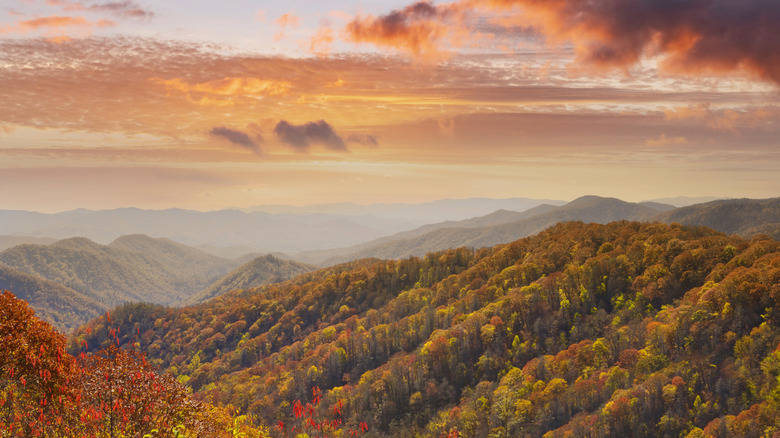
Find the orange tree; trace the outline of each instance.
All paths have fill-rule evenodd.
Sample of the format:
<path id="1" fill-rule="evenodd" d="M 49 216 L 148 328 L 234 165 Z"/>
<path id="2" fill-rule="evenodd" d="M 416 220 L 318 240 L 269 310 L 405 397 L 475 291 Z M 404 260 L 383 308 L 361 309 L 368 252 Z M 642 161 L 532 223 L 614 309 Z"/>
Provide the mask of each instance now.
<path id="1" fill-rule="evenodd" d="M 75 436 L 79 429 L 76 405 L 78 399 L 73 383 L 77 367 L 73 357 L 65 352 L 65 338 L 46 323 L 34 317 L 34 312 L 24 301 L 16 299 L 12 293 L 5 291 L 0 296 L 0 436 Z"/>
<path id="2" fill-rule="evenodd" d="M 0 414 L 0 437 L 81 437 L 86 438 L 153 437 L 261 437 L 266 435 L 263 431 L 253 427 L 243 417 L 233 418 L 228 410 L 195 400 L 188 388 L 169 375 L 160 375 L 138 351 L 119 349 L 115 343 L 93 354 L 81 354 L 76 359 L 65 351 L 65 338 L 48 324 L 36 318 L 26 302 L 18 299 L 11 292 L 5 291 L 0 296 Z"/>

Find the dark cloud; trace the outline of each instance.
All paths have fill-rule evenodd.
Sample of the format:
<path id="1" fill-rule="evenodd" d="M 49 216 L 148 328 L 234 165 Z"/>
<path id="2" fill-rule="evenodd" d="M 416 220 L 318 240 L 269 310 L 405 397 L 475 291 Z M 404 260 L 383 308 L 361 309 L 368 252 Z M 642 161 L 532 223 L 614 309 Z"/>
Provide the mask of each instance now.
<path id="1" fill-rule="evenodd" d="M 325 146 L 330 149 L 338 151 L 347 151 L 346 145 L 343 139 L 335 133 L 332 126 L 324 120 L 320 120 L 316 122 L 309 122 L 302 125 L 294 125 L 284 120 L 278 123 L 274 129 L 274 133 L 284 142 L 300 150 L 307 150 L 313 144 L 320 144 Z"/>
<path id="2" fill-rule="evenodd" d="M 353 134 L 348 135 L 347 142 L 360 144 L 362 145 L 375 147 L 379 145 L 377 137 L 373 135 L 367 134 Z"/>
<path id="3" fill-rule="evenodd" d="M 346 31 L 347 37 L 354 42 L 367 42 L 382 46 L 408 51 L 416 55 L 430 56 L 439 54 L 438 45 L 442 44 L 448 35 L 452 34 L 452 26 L 457 26 L 458 20 L 452 20 L 458 13 L 460 9 L 449 6 L 437 6 L 427 1 L 419 1 L 403 9 L 393 11 L 388 14 L 377 17 L 372 16 L 362 17 L 357 17 L 347 24 Z"/>
<path id="4" fill-rule="evenodd" d="M 152 11 L 143 8 L 134 2 L 130 1 L 115 1 L 113 2 L 99 3 L 88 6 L 89 10 L 100 12 L 106 12 L 122 18 L 130 18 L 142 20 L 147 20 L 153 18 L 154 14 Z"/>
<path id="5" fill-rule="evenodd" d="M 253 139 L 246 133 L 224 127 L 214 127 L 209 133 L 209 134 L 226 140 L 233 144 L 246 148 L 260 155 L 261 151 L 258 142 L 262 142 L 262 137 L 257 136 L 257 141 Z"/>
<path id="6" fill-rule="evenodd" d="M 461 0 L 457 2 L 435 5 L 427 1 L 418 2 L 381 16 L 358 16 L 346 25 L 345 32 L 347 39 L 406 51 L 423 59 L 438 55 L 448 45 L 467 45 L 483 31 L 490 35 L 519 38 L 535 38 L 538 32 L 556 42 L 569 41 L 575 48 L 581 62 L 591 66 L 615 68 L 631 67 L 643 59 L 661 55 L 661 66 L 665 71 L 696 75 L 714 73 L 747 72 L 780 85 L 780 33 L 777 28 L 780 18 L 780 1 L 774 0 Z"/>
<path id="7" fill-rule="evenodd" d="M 101 2 L 90 2 L 66 0 L 48 0 L 49 4 L 62 7 L 65 11 L 85 11 L 110 14 L 116 17 L 126 19 L 135 19 L 145 21 L 154 17 L 154 13 L 142 7 L 135 2 L 129 0 Z"/>
<path id="8" fill-rule="evenodd" d="M 580 59 L 590 64 L 612 67 L 629 67 L 645 57 L 661 54 L 665 56 L 663 66 L 666 70 L 693 74 L 745 70 L 780 84 L 780 33 L 777 28 L 780 18 L 780 2 L 773 0 L 599 0 L 592 1 L 572 0 L 491 0 L 476 3 L 483 7 L 517 11 L 517 18 L 527 15 L 539 19 L 534 23 L 548 35 L 570 40 L 577 48 Z M 516 10 L 517 5 L 522 8 L 522 12 Z"/>

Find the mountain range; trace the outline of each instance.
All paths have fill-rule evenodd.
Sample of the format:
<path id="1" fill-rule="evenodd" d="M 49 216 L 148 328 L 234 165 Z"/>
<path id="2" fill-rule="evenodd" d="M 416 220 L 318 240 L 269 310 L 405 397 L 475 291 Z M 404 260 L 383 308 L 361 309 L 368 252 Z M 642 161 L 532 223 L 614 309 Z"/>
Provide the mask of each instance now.
<path id="1" fill-rule="evenodd" d="M 381 204 L 373 206 L 342 205 L 338 208 L 322 205 L 322 210 L 290 207 L 268 209 L 274 212 L 225 210 L 205 212 L 178 209 L 148 210 L 133 208 L 94 211 L 82 209 L 52 214 L 24 211 L 0 210 L 0 232 L 4 235 L 55 238 L 84 237 L 106 245 L 122 235 L 141 234 L 169 239 L 192 246 L 214 247 L 214 255 L 235 255 L 235 251 L 221 252 L 220 247 L 244 248 L 251 253 L 293 253 L 306 250 L 323 249 L 356 244 L 423 225 L 447 219 L 461 219 L 489 213 L 500 208 L 523 210 L 544 203 L 565 204 L 561 201 L 514 198 L 499 200 L 477 198 L 460 200 L 444 200 L 420 204 Z"/>
<path id="2" fill-rule="evenodd" d="M 721 200 L 679 208 L 656 202 L 631 203 L 612 198 L 586 196 L 564 205 L 539 204 L 522 211 L 499 210 L 469 219 L 444 221 L 396 233 L 355 245 L 334 249 L 299 252 L 293 261 L 283 255 L 259 255 L 249 246 L 216 246 L 205 244 L 196 248 L 165 238 L 155 238 L 137 234 L 118 237 L 108 245 L 102 245 L 83 237 L 72 237 L 51 243 L 49 238 L 4 235 L 0 243 L 21 243 L 0 252 L 3 274 L 1 286 L 16 289 L 49 321 L 61 329 L 70 329 L 103 310 L 121 303 L 138 301 L 169 305 L 195 304 L 235 289 L 245 289 L 284 280 L 315 269 L 311 264 L 326 266 L 363 258 L 399 259 L 457 247 L 489 247 L 538 233 L 554 224 L 565 221 L 604 223 L 620 220 L 654 221 L 706 226 L 722 232 L 748 237 L 759 234 L 780 238 L 780 198 L 761 200 Z M 107 211 L 91 217 L 90 223 L 98 229 L 108 229 L 120 225 L 100 223 L 99 217 L 111 219 L 119 211 Z M 212 223 L 216 236 L 230 233 L 235 223 L 228 220 L 225 224 Z M 172 211 L 139 212 L 139 216 L 162 217 Z M 241 212 L 219 212 L 229 217 L 252 218 Z M 175 212 L 185 216 L 200 217 L 192 212 Z M 213 253 L 221 253 L 231 257 L 220 257 Z"/>
<path id="3" fill-rule="evenodd" d="M 748 237 L 761 233 L 780 239 L 780 198 L 761 200 L 742 199 L 738 200 L 721 200 L 679 208 L 655 202 L 631 203 L 617 199 L 594 196 L 584 196 L 562 206 L 541 205 L 522 212 L 498 211 L 485 216 L 459 221 L 449 221 L 428 225 L 357 245 L 322 251 L 308 251 L 295 254 L 296 259 L 323 266 L 366 257 L 393 259 L 424 255 L 428 252 L 463 246 L 478 248 L 491 246 L 535 234 L 559 222 L 572 220 L 602 224 L 617 220 L 654 221 L 707 226 L 722 232 Z"/>
<path id="4" fill-rule="evenodd" d="M 108 245 L 101 245 L 82 237 L 64 239 L 48 245 L 21 244 L 0 252 L 0 289 L 10 289 L 29 302 L 42 318 L 62 330 L 72 329 L 108 308 L 127 302 L 143 302 L 176 305 L 190 299 L 198 302 L 198 296 L 207 297 L 225 287 L 253 287 L 273 281 L 279 281 L 313 269 L 308 265 L 291 261 L 283 261 L 271 256 L 259 257 L 242 268 L 246 261 L 242 259 L 224 259 L 164 238 L 153 238 L 143 235 L 130 235 L 120 237 Z"/>

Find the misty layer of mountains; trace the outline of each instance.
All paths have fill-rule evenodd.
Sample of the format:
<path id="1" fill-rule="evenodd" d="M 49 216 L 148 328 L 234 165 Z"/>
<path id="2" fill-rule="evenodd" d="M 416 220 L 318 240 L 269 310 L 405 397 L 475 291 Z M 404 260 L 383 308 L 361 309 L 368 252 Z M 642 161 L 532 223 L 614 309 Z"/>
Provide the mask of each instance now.
<path id="1" fill-rule="evenodd" d="M 320 266 L 327 266 L 363 258 L 398 259 L 456 247 L 489 247 L 539 233 L 558 222 L 575 221 L 601 224 L 619 220 L 650 221 L 706 226 L 725 233 L 749 238 L 759 233 L 780 239 L 780 198 L 761 200 L 742 199 L 713 201 L 679 208 L 662 202 L 631 203 L 612 198 L 586 196 L 568 203 L 520 198 L 500 200 L 446 200 L 423 204 L 389 204 L 365 207 L 346 203 L 319 207 L 326 213 L 303 208 L 283 210 L 281 206 L 266 206 L 266 212 L 219 211 L 207 213 L 174 209 L 158 211 L 123 209 L 100 211 L 79 210 L 51 215 L 18 211 L 0 211 L 0 289 L 9 289 L 32 304 L 40 316 L 62 330 L 70 330 L 116 304 L 139 301 L 167 305 L 196 304 L 235 289 L 244 289 L 286 280 Z"/>
<path id="2" fill-rule="evenodd" d="M 311 251 L 299 253 L 295 259 L 325 266 L 368 257 L 384 259 L 395 259 L 424 255 L 429 252 L 464 246 L 477 248 L 488 247 L 536 234 L 559 222 L 574 221 L 603 224 L 617 220 L 648 221 L 706 226 L 722 232 L 748 238 L 756 234 L 766 234 L 776 239 L 780 238 L 780 198 L 761 200 L 741 199 L 716 201 L 679 208 L 657 202 L 631 203 L 612 198 L 584 196 L 562 206 L 543 204 L 522 212 L 500 210 L 488 215 L 460 221 L 448 221 L 424 226 L 410 231 L 402 232 L 357 245 L 324 251 Z"/>
<path id="3" fill-rule="evenodd" d="M 11 290 L 19 297 L 28 301 L 41 317 L 62 330 L 70 330 L 108 309 L 126 302 L 144 302 L 167 305 L 194 304 L 228 290 L 252 287 L 285 280 L 314 269 L 313 266 L 289 260 L 282 260 L 270 255 L 259 256 L 246 262 L 245 258 L 227 259 L 163 238 L 153 238 L 143 235 L 129 235 L 120 237 L 108 245 L 101 245 L 83 237 L 68 238 L 49 244 L 21 244 L 0 252 L 0 290 Z"/>
<path id="4" fill-rule="evenodd" d="M 487 214 L 500 209 L 522 211 L 543 203 L 562 205 L 563 201 L 516 198 L 492 200 L 494 199 L 443 200 L 419 204 L 379 204 L 371 206 L 360 206 L 356 204 L 335 204 L 316 206 L 311 208 L 274 206 L 257 207 L 248 211 L 224 210 L 205 212 L 178 209 L 156 210 L 144 210 L 133 208 L 93 211 L 82 209 L 53 214 L 45 214 L 26 211 L 0 210 L 0 235 L 60 239 L 72 237 L 85 237 L 98 243 L 107 244 L 124 235 L 137 234 L 166 238 L 222 256 L 231 256 L 237 253 L 224 248 L 243 247 L 251 252 L 270 253 L 274 252 L 293 253 L 306 250 L 326 249 L 356 244 L 423 225 L 448 220 L 459 220 Z"/>

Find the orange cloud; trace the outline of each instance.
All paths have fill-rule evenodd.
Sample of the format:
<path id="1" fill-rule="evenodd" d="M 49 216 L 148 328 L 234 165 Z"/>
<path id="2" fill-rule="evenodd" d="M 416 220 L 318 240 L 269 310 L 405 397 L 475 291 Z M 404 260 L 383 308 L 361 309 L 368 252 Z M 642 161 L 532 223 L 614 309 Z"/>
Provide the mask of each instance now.
<path id="1" fill-rule="evenodd" d="M 115 26 L 116 23 L 109 20 L 100 20 L 92 22 L 83 17 L 57 16 L 49 16 L 20 21 L 14 27 L 6 27 L 2 29 L 2 33 L 19 32 L 25 32 L 43 29 L 55 30 L 70 27 L 82 28 L 103 27 L 108 27 Z"/>
<path id="2" fill-rule="evenodd" d="M 395 10 L 388 14 L 377 17 L 370 15 L 363 17 L 358 16 L 348 23 L 345 29 L 347 40 L 359 43 L 368 43 L 409 53 L 419 58 L 434 59 L 446 58 L 448 54 L 442 47 L 446 45 L 461 45 L 463 36 L 466 31 L 463 19 L 462 10 L 457 4 L 435 5 L 427 1 L 420 1 L 400 10 Z"/>
<path id="3" fill-rule="evenodd" d="M 229 99 L 218 99 L 211 96 L 227 97 L 264 96 L 283 96 L 289 94 L 293 84 L 287 81 L 265 80 L 254 78 L 247 78 L 227 77 L 220 80 L 192 84 L 178 78 L 166 80 L 155 78 L 149 79 L 153 82 L 164 86 L 169 90 L 176 91 L 186 94 L 191 102 L 204 106 L 229 106 L 233 104 Z M 203 94 L 200 98 L 192 98 L 193 93 Z"/>
<path id="4" fill-rule="evenodd" d="M 280 27 L 296 26 L 300 25 L 299 24 L 299 18 L 291 13 L 285 13 L 273 22 L 277 23 Z"/>
<path id="5" fill-rule="evenodd" d="M 104 20 L 90 21 L 83 17 L 59 16 L 48 16 L 19 21 L 13 26 L 8 26 L 0 28 L 0 34 L 15 33 L 25 33 L 39 31 L 43 30 L 47 41 L 51 43 L 60 44 L 71 41 L 72 37 L 63 33 L 67 30 L 78 33 L 84 37 L 91 36 L 93 28 L 99 28 L 112 27 L 117 24 L 110 20 Z"/>
<path id="6" fill-rule="evenodd" d="M 684 137 L 668 137 L 664 134 L 663 134 L 657 138 L 653 138 L 646 140 L 645 144 L 652 147 L 674 145 L 684 145 L 690 142 Z"/>
<path id="7" fill-rule="evenodd" d="M 330 53 L 334 38 L 333 30 L 331 28 L 321 27 L 317 31 L 310 39 L 310 44 L 308 48 L 308 52 L 321 56 L 326 55 Z"/>
<path id="8" fill-rule="evenodd" d="M 284 14 L 274 21 L 280 28 L 280 31 L 275 35 L 274 39 L 278 41 L 284 37 L 284 33 L 287 27 L 297 27 L 299 24 L 299 18 L 290 12 Z"/>
<path id="9" fill-rule="evenodd" d="M 710 104 L 706 103 L 693 106 L 683 107 L 665 111 L 664 115 L 667 120 L 677 120 L 692 119 L 701 121 L 709 128 L 715 131 L 727 133 L 739 133 L 741 128 L 755 128 L 768 122 L 771 123 L 778 115 L 776 109 L 758 108 L 744 110 L 726 109 L 713 109 Z"/>

